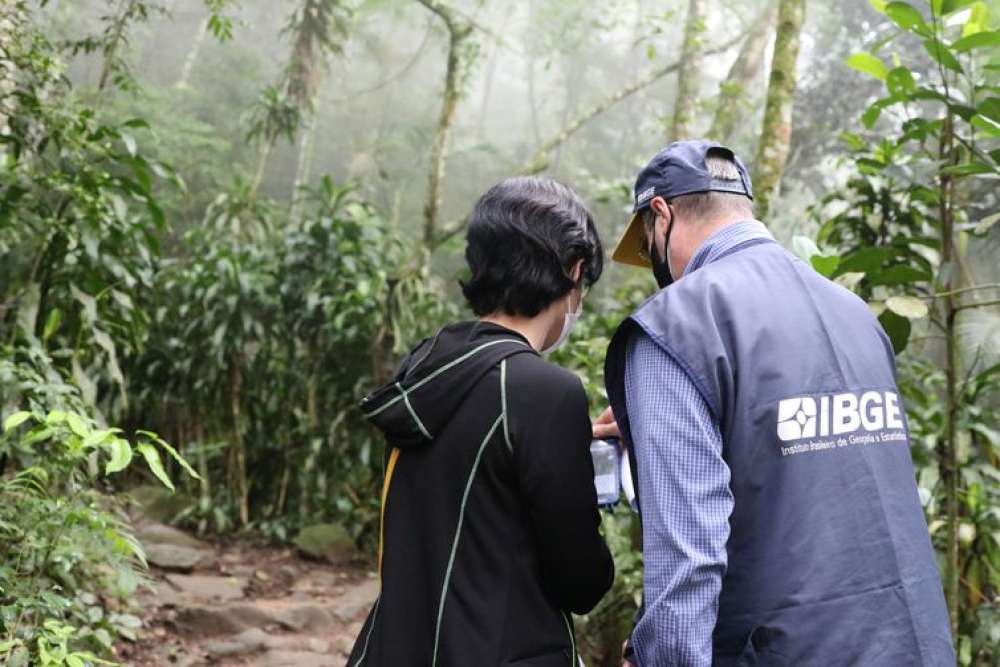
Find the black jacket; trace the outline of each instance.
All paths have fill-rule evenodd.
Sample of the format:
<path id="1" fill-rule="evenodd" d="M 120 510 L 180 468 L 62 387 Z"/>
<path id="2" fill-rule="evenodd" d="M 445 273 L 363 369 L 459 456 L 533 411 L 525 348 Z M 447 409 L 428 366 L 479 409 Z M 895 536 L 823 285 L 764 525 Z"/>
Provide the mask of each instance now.
<path id="1" fill-rule="evenodd" d="M 394 381 L 370 395 L 361 405 L 368 419 L 385 433 L 388 450 L 379 564 L 382 590 L 358 638 L 348 663 L 351 667 L 468 666 L 575 667 L 577 660 L 571 613 L 587 613 L 613 583 L 613 561 L 601 536 L 589 447 L 591 426 L 583 386 L 574 375 L 541 359 L 518 333 L 490 324 L 460 322 L 418 345 L 403 363 Z"/>

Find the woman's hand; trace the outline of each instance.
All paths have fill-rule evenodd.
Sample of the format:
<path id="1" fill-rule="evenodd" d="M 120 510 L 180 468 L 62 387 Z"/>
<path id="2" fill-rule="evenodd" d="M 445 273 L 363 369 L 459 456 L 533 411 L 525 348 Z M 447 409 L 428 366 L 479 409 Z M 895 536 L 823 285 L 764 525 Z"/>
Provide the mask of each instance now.
<path id="1" fill-rule="evenodd" d="M 594 439 L 615 438 L 621 438 L 621 434 L 614 415 L 609 406 L 592 424 Z"/>

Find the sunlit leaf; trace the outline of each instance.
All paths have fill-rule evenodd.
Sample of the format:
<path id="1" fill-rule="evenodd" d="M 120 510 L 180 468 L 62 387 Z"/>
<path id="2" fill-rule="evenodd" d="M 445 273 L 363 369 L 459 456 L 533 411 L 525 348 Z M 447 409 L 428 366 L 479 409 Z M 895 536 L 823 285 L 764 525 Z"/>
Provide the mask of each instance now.
<path id="1" fill-rule="evenodd" d="M 921 300 L 915 297 L 907 296 L 891 296 L 886 301 L 886 305 L 888 309 L 901 316 L 912 319 L 919 319 L 927 316 L 929 311 L 927 305 Z"/>
<path id="2" fill-rule="evenodd" d="M 852 55 L 846 61 L 848 66 L 856 70 L 874 77 L 880 80 L 885 80 L 889 70 L 880 59 L 870 53 L 864 52 L 860 52 Z"/>
<path id="3" fill-rule="evenodd" d="M 20 411 L 12 414 L 4 420 L 4 431 L 9 431 L 17 427 L 25 422 L 32 417 L 32 413 L 28 411 Z"/>
<path id="4" fill-rule="evenodd" d="M 105 474 L 111 474 L 125 469 L 131 462 L 133 455 L 132 449 L 129 443 L 125 440 L 121 438 L 114 438 L 104 445 L 110 455 L 110 459 L 105 467 Z"/>
<path id="5" fill-rule="evenodd" d="M 1000 31 L 985 31 L 972 34 L 959 39 L 952 44 L 951 48 L 957 52 L 964 53 L 976 49 L 994 47 L 1000 46 Z"/>
<path id="6" fill-rule="evenodd" d="M 139 443 L 136 447 L 145 460 L 150 470 L 159 481 L 170 490 L 174 491 L 175 487 L 163 467 L 159 454 L 152 444 L 146 443 Z"/>
<path id="7" fill-rule="evenodd" d="M 919 11 L 909 4 L 905 2 L 890 2 L 886 5 L 884 13 L 898 25 L 905 30 L 926 36 L 932 32 L 925 22 Z"/>
<path id="8" fill-rule="evenodd" d="M 963 71 L 960 63 L 948 47 L 934 37 L 923 40 L 926 51 L 936 62 L 953 71 L 959 73 Z"/>

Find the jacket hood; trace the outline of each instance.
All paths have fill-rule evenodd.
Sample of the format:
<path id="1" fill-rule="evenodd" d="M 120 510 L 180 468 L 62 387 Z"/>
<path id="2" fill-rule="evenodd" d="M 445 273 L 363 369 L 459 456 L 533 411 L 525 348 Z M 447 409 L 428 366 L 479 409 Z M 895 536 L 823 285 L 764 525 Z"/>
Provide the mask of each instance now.
<path id="1" fill-rule="evenodd" d="M 463 322 L 444 327 L 438 334 L 419 343 L 403 361 L 393 379 L 361 400 L 360 407 L 366 419 L 383 432 L 390 447 L 411 448 L 430 443 L 456 413 L 458 408 L 482 376 L 508 356 L 521 353 L 536 353 L 521 334 L 495 324 L 479 322 Z"/>

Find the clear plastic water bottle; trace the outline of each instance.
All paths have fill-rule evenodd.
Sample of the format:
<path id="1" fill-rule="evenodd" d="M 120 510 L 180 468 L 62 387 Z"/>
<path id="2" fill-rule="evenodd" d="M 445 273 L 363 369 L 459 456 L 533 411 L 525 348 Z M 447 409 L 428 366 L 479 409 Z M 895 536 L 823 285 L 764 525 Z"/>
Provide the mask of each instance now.
<path id="1" fill-rule="evenodd" d="M 595 474 L 594 480 L 599 506 L 607 508 L 614 506 L 619 500 L 621 489 L 620 483 L 621 477 L 621 460 L 620 449 L 617 441 L 612 439 L 604 440 L 594 439 L 591 444 L 590 448 Z"/>

